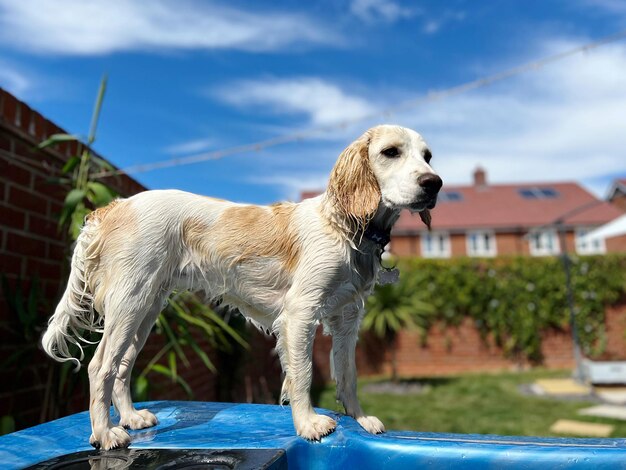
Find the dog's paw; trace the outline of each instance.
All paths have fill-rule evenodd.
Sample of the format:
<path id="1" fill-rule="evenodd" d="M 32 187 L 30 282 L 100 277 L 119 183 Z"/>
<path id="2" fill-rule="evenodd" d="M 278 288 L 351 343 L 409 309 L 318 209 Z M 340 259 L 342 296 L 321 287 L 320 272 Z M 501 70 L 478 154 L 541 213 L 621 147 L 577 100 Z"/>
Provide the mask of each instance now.
<path id="1" fill-rule="evenodd" d="M 93 433 L 92 433 L 89 439 L 89 441 L 90 445 L 94 447 L 95 449 L 99 449 L 101 448 L 101 444 L 100 443 L 97 439 Z"/>
<path id="2" fill-rule="evenodd" d="M 357 418 L 357 422 L 368 432 L 374 434 L 379 434 L 385 432 L 385 428 L 383 424 L 377 417 L 373 416 L 362 416 Z"/>
<path id="3" fill-rule="evenodd" d="M 297 434 L 307 440 L 318 441 L 323 437 L 331 433 L 335 430 L 337 424 L 335 420 L 327 416 L 319 414 L 313 414 L 302 420 L 296 425 Z"/>
<path id="4" fill-rule="evenodd" d="M 158 420 L 155 415 L 146 409 L 142 409 L 144 410 L 139 410 L 127 416 L 122 417 L 119 424 L 127 429 L 138 430 L 143 429 L 154 426 L 158 424 Z"/>
<path id="5" fill-rule="evenodd" d="M 129 446 L 131 442 L 130 434 L 121 426 L 117 426 L 106 430 L 97 437 L 93 433 L 90 438 L 90 444 L 97 449 L 108 450 L 119 448 L 125 448 Z"/>

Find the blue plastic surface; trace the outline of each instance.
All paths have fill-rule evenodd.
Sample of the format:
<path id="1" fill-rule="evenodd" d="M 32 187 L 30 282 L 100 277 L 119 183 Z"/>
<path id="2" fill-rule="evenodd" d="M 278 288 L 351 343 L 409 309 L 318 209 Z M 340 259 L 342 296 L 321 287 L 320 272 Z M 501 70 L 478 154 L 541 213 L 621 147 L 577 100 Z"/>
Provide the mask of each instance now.
<path id="1" fill-rule="evenodd" d="M 308 442 L 296 436 L 289 406 L 164 401 L 138 404 L 142 408 L 148 408 L 158 416 L 159 423 L 155 428 L 131 432 L 133 448 L 181 448 L 206 449 L 281 448 L 286 450 L 289 468 L 327 469 L 332 468 L 385 469 L 415 468 L 444 469 L 476 469 L 495 468 L 518 469 L 603 469 L 626 468 L 626 439 L 582 439 L 536 438 L 402 432 L 389 432 L 376 436 L 368 434 L 351 418 L 324 410 L 318 410 L 338 420 L 337 430 L 319 442 Z M 0 437 L 0 469 L 22 468 L 58 456 L 91 448 L 88 443 L 90 424 L 88 413 L 82 412 L 65 418 Z"/>

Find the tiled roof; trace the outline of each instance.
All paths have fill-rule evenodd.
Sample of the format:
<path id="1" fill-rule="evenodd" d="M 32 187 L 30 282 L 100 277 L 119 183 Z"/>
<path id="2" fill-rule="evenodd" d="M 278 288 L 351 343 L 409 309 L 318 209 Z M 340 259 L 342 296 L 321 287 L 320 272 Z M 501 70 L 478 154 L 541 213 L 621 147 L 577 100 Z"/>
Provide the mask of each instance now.
<path id="1" fill-rule="evenodd" d="M 570 182 L 561 183 L 517 184 L 475 186 L 444 186 L 441 200 L 431 212 L 433 229 L 460 230 L 484 228 L 499 229 L 524 229 L 552 224 L 564 217 L 563 223 L 568 226 L 577 225 L 597 226 L 606 223 L 622 214 L 620 210 L 608 203 L 600 200 L 576 183 Z M 425 229 L 419 218 L 404 211 L 394 228 L 394 233 L 420 231 Z M 444 201 L 452 194 L 458 195 L 454 200 Z"/>
<path id="2" fill-rule="evenodd" d="M 607 199 L 612 201 L 614 197 L 619 194 L 626 194 L 626 178 L 619 178 L 615 179 L 612 185 L 609 189 Z"/>
<path id="3" fill-rule="evenodd" d="M 523 230 L 554 224 L 559 218 L 564 218 L 563 223 L 568 226 L 598 226 L 608 222 L 623 214 L 618 208 L 595 197 L 578 184 L 573 182 L 559 182 L 561 183 L 513 184 L 475 186 L 444 186 L 437 207 L 431 211 L 433 230 L 457 230 L 462 231 L 470 229 Z M 392 231 L 397 234 L 427 230 L 417 215 L 413 215 L 404 210 Z M 302 193 L 302 199 L 317 196 L 321 191 L 307 191 Z"/>

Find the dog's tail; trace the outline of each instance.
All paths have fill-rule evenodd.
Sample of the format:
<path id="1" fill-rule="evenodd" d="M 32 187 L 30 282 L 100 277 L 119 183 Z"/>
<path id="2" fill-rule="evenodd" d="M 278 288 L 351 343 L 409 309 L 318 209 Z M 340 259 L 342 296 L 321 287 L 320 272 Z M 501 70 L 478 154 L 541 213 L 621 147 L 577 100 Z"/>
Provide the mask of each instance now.
<path id="1" fill-rule="evenodd" d="M 83 335 L 87 332 L 94 332 L 101 333 L 104 319 L 95 310 L 93 304 L 93 293 L 89 288 L 89 267 L 94 261 L 94 253 L 99 252 L 99 246 L 102 240 L 98 236 L 98 229 L 102 218 L 110 207 L 108 206 L 90 213 L 76 242 L 71 262 L 71 269 L 67 287 L 53 315 L 48 322 L 48 327 L 42 338 L 42 345 L 45 352 L 54 359 L 60 362 L 72 361 L 76 364 L 76 371 L 80 369 L 84 354 L 82 343 L 93 344 L 97 342 L 87 340 Z M 77 347 L 80 357 L 76 359 L 70 349 L 72 344 Z"/>

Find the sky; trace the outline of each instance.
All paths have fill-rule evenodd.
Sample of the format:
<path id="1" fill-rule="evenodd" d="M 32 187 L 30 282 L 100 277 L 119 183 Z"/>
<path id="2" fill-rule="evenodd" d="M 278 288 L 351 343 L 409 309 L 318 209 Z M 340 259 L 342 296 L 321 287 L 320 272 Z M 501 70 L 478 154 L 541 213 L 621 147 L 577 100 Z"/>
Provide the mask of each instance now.
<path id="1" fill-rule="evenodd" d="M 150 189 L 175 188 L 237 201 L 264 204 L 286 199 L 297 200 L 301 191 L 322 189 L 341 150 L 371 126 L 382 123 L 399 124 L 419 131 L 433 150 L 432 164 L 448 186 L 470 184 L 474 168 L 483 167 L 490 183 L 577 181 L 602 198 L 613 179 L 626 176 L 626 39 L 461 94 L 421 102 L 417 106 L 401 109 L 394 106 L 578 46 L 626 29 L 626 3 L 622 0 L 589 0 L 463 1 L 329 0 L 304 2 L 293 0 L 215 2 L 187 0 L 172 1 L 0 0 L 0 85 L 71 133 L 86 135 L 99 82 L 105 73 L 109 80 L 94 149 L 119 168 L 209 152 L 321 128 L 330 128 L 294 142 L 190 165 L 166 168 L 131 175 Z"/>

